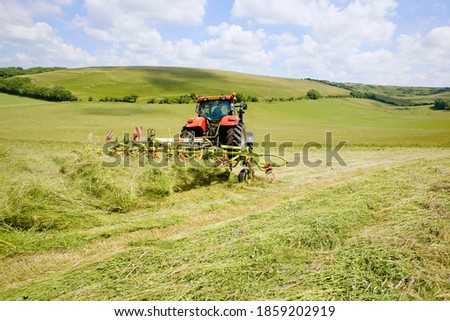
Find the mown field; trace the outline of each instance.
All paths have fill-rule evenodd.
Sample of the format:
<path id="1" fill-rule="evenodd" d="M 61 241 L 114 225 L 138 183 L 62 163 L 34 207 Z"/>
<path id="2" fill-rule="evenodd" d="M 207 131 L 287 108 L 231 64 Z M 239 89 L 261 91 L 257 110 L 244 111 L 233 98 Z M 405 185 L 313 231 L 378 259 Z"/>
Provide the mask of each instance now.
<path id="1" fill-rule="evenodd" d="M 310 168 L 303 165 L 277 169 L 277 180 L 271 183 L 262 172 L 249 185 L 238 183 L 235 174 L 229 180 L 223 172 L 206 168 L 155 168 L 150 166 L 138 167 L 134 160 L 131 167 L 104 168 L 100 165 L 104 158 L 96 153 L 108 129 L 114 129 L 117 137 L 138 125 L 155 128 L 159 136 L 174 135 L 194 112 L 194 105 L 160 105 L 88 102 L 50 103 L 0 94 L 0 256 L 0 300 L 11 300 L 448 300 L 450 295 L 449 219 L 450 209 L 450 112 L 430 110 L 426 107 L 397 108 L 372 101 L 359 99 L 329 99 L 250 104 L 245 120 L 260 141 L 268 132 L 276 142 L 291 141 L 295 144 L 286 157 L 292 160 L 294 152 L 301 152 L 301 145 L 310 141 L 325 143 L 325 132 L 333 132 L 333 145 L 340 140 L 348 141 L 340 153 L 346 164 Z M 325 148 L 311 151 L 310 160 L 325 159 Z"/>

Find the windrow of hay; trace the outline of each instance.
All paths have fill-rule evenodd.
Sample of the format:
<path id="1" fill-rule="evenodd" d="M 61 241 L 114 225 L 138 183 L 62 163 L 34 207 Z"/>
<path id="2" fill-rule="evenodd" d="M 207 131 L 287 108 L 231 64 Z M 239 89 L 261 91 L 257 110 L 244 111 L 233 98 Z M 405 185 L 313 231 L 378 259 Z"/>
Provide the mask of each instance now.
<path id="1" fill-rule="evenodd" d="M 62 229 L 67 225 L 63 222 L 62 215 L 66 213 L 66 209 L 71 206 L 71 200 L 66 198 L 63 194 L 58 192 L 50 187 L 45 186 L 36 181 L 32 180 L 29 182 L 25 182 L 10 189 L 8 193 L 5 208 L 2 209 L 2 224 L 20 230 L 27 230 L 33 228 L 40 231 L 54 228 Z"/>
<path id="2" fill-rule="evenodd" d="M 202 167 L 169 167 L 159 168 L 148 165 L 144 167 L 132 166 L 128 167 L 120 166 L 113 168 L 102 166 L 102 159 L 93 153 L 86 151 L 75 151 L 64 157 L 53 157 L 52 161 L 60 167 L 59 173 L 54 177 L 50 177 L 45 182 L 32 177 L 26 177 L 18 183 L 12 185 L 7 192 L 6 199 L 0 211 L 0 223 L 2 228 L 12 228 L 16 230 L 28 230 L 33 229 L 39 231 L 54 229 L 58 230 L 83 225 L 83 217 L 90 213 L 124 213 L 147 206 L 156 200 L 166 197 L 176 192 L 186 191 L 194 188 L 228 180 L 228 173 L 222 169 Z"/>
<path id="3" fill-rule="evenodd" d="M 89 153 L 76 153 L 74 158 L 69 160 L 62 164 L 61 171 L 66 182 L 71 188 L 80 191 L 86 196 L 83 198 L 95 208 L 111 212 L 127 212 L 138 205 L 138 196 L 135 190 L 135 173 L 126 173 L 123 167 L 111 168 L 103 167 L 100 159 L 94 155 Z"/>

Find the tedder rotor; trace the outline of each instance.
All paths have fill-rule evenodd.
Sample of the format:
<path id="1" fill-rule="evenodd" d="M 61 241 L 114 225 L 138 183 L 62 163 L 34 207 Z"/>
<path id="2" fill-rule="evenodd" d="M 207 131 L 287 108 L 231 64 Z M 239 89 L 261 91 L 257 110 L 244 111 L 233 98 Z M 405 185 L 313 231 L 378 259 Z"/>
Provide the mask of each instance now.
<path id="1" fill-rule="evenodd" d="M 284 166 L 287 162 L 284 158 L 274 155 L 258 154 L 253 151 L 254 143 L 254 136 L 252 132 L 246 130 L 246 126 L 243 120 L 247 104 L 243 102 L 238 103 L 234 94 L 233 95 L 211 96 L 198 97 L 196 107 L 197 117 L 190 118 L 182 128 L 181 133 L 173 138 L 157 138 L 154 129 L 147 129 L 147 136 L 142 136 L 142 127 L 135 127 L 132 137 L 125 133 L 123 141 L 113 140 L 113 130 L 108 131 L 103 149 L 104 154 L 111 156 L 147 156 L 150 163 L 161 164 L 161 159 L 173 159 L 177 163 L 182 165 L 188 163 L 195 165 L 202 163 L 209 166 L 224 167 L 230 171 L 239 165 L 243 167 L 238 175 L 238 181 L 243 182 L 253 178 L 255 167 L 269 174 L 276 167 Z M 279 159 L 279 162 L 265 161 L 267 157 Z"/>

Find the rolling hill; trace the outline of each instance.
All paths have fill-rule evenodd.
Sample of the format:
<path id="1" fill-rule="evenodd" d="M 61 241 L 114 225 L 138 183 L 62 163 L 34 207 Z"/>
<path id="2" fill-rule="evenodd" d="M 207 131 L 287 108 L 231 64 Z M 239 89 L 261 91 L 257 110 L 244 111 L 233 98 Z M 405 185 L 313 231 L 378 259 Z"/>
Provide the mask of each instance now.
<path id="1" fill-rule="evenodd" d="M 196 93 L 203 95 L 226 94 L 234 92 L 241 92 L 247 95 L 259 97 L 303 97 L 309 89 L 315 89 L 324 95 L 349 95 L 348 90 L 335 87 L 308 80 L 281 78 L 262 76 L 233 72 L 191 68 L 169 67 L 92 67 L 94 68 L 67 69 L 26 76 L 32 79 L 36 85 L 49 87 L 62 86 L 69 90 L 78 97 L 84 100 L 91 96 L 96 100 L 106 96 L 121 97 L 132 94 L 137 94 L 144 102 L 147 98 L 174 96 Z"/>
<path id="2" fill-rule="evenodd" d="M 375 99 L 397 105 L 418 105 L 433 104 L 436 99 L 441 98 L 449 100 L 450 98 L 450 87 L 424 87 L 402 86 L 373 85 L 356 83 L 340 83 L 324 80 L 314 80 L 320 83 L 338 87 L 352 91 L 374 95 L 378 95 L 380 99 Z"/>

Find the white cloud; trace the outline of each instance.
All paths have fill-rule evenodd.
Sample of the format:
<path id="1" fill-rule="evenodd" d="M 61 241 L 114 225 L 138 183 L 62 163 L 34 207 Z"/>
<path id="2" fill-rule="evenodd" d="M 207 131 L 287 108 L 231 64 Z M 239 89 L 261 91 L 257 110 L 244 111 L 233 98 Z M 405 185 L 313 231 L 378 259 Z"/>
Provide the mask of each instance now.
<path id="1" fill-rule="evenodd" d="M 405 83 L 418 83 L 433 86 L 447 86 L 450 82 L 450 26 L 443 26 L 432 29 L 427 35 L 402 35 L 397 38 L 397 43 L 399 50 L 397 57 L 398 63 L 409 67 L 409 72 L 402 75 Z"/>
<path id="2" fill-rule="evenodd" d="M 142 64 L 159 64 L 167 57 L 172 56 L 171 51 L 173 44 L 169 41 L 165 41 L 157 29 L 157 25 L 161 23 L 169 23 L 179 25 L 197 25 L 202 22 L 205 11 L 206 0 L 176 0 L 169 2 L 162 0 L 132 0 L 128 1 L 114 0 L 85 0 L 85 6 L 87 15 L 82 17 L 78 15 L 71 22 L 71 28 L 82 28 L 87 35 L 110 44 L 111 49 L 102 51 L 98 53 L 100 64 L 107 64 L 133 65 Z"/>
<path id="3" fill-rule="evenodd" d="M 321 15 L 335 7 L 325 1 L 315 0 L 309 1 L 287 0 L 272 1 L 270 0 L 235 0 L 232 9 L 232 16 L 239 18 L 254 18 L 259 22 L 265 24 L 294 24 L 302 26 L 309 26 L 313 25 L 318 15 Z"/>
<path id="4" fill-rule="evenodd" d="M 82 25 L 86 33 L 96 38 L 107 41 L 116 41 L 118 42 L 134 38 L 134 34 L 142 35 L 151 31 L 159 23 L 173 23 L 181 25 L 196 25 L 202 23 L 205 10 L 205 6 L 206 0 L 176 0 L 169 2 L 162 0 L 130 0 L 126 1 L 118 0 L 85 0 L 85 6 L 87 13 L 87 17 L 78 17 L 74 20 L 73 24 L 78 26 Z"/>
<path id="5" fill-rule="evenodd" d="M 447 86 L 450 82 L 450 62 L 449 58 L 450 46 L 450 26 L 445 26 L 432 29 L 427 35 L 400 35 L 396 40 L 395 50 L 389 50 L 382 48 L 371 50 L 361 50 L 357 48 L 347 50 L 344 55 L 337 55 L 335 51 L 326 51 L 323 46 L 308 35 L 304 35 L 302 43 L 278 46 L 274 53 L 276 59 L 282 60 L 286 70 L 290 70 L 288 76 L 297 77 L 311 77 L 346 82 L 359 82 L 376 84 L 442 86 Z"/>
<path id="6" fill-rule="evenodd" d="M 227 70 L 258 73 L 269 73 L 271 68 L 272 54 L 264 49 L 264 44 L 268 39 L 266 33 L 261 29 L 254 31 L 246 30 L 241 26 L 233 24 L 223 23 L 219 25 L 206 27 L 206 32 L 213 37 L 196 44 L 189 40 L 184 40 L 175 44 L 176 52 L 189 52 L 189 55 L 181 55 L 185 58 L 189 58 L 191 60 L 179 60 L 180 65 L 187 64 L 193 66 L 200 66 L 206 68 L 224 69 Z"/>
<path id="7" fill-rule="evenodd" d="M 391 38 L 397 26 L 388 20 L 389 16 L 393 15 L 396 4 L 394 0 L 365 1 L 361 0 L 350 1 L 346 6 L 339 7 L 327 0 L 314 0 L 310 1 L 288 0 L 271 1 L 267 0 L 235 0 L 232 10 L 233 17 L 254 19 L 260 23 L 268 25 L 274 24 L 306 27 L 307 31 L 301 35 L 302 43 L 294 43 L 293 36 L 288 44 L 279 42 L 275 51 L 277 58 L 283 60 L 290 76 L 305 77 L 334 77 L 338 74 L 345 75 L 341 67 L 348 56 L 358 52 L 363 45 L 368 44 L 387 43 Z"/>
<path id="8" fill-rule="evenodd" d="M 131 21 L 138 21 L 143 24 L 153 25 L 159 23 L 174 23 L 182 25 L 191 25 L 200 24 L 203 20 L 205 9 L 206 0 L 173 0 L 169 3 L 164 0 L 129 0 L 125 1 L 119 0 L 85 0 L 85 4 L 90 24 L 95 28 L 106 30 L 117 28 L 122 24 Z"/>
<path id="9" fill-rule="evenodd" d="M 63 6 L 66 6 L 72 4 L 72 0 L 27 0 L 25 3 L 26 7 L 33 13 L 34 16 L 46 15 L 44 16 L 53 15 L 60 15 L 64 13 Z"/>
<path id="10" fill-rule="evenodd" d="M 289 41 L 283 41 L 281 37 L 270 35 L 277 45 L 272 54 L 274 61 L 283 66 L 284 74 L 293 77 L 309 77 L 345 81 L 386 84 L 427 85 L 446 86 L 450 81 L 450 26 L 445 26 L 433 29 L 427 35 L 402 35 L 393 40 L 396 25 L 390 19 L 396 16 L 396 0 L 382 0 L 378 1 L 360 0 L 346 1 L 346 5 L 339 6 L 328 0 L 303 1 L 299 0 L 235 0 L 232 11 L 233 17 L 240 19 L 249 19 L 266 26 L 270 29 L 272 25 L 283 25 L 291 31 L 298 30 L 301 41 L 292 36 Z"/>
<path id="11" fill-rule="evenodd" d="M 4 64 L 19 64 L 23 66 L 44 65 L 86 65 L 95 62 L 95 59 L 83 50 L 63 41 L 56 30 L 46 22 L 39 21 L 35 21 L 35 15 L 39 14 L 41 10 L 49 10 L 54 13 L 61 12 L 60 5 L 67 4 L 69 1 L 57 0 L 45 4 L 40 1 L 25 3 L 18 1 L 10 1 L 0 3 L 0 19 L 2 22 L 0 25 L 0 41 L 7 46 L 8 51 L 14 51 L 15 54 L 7 55 L 3 54 L 0 62 Z"/>
<path id="12" fill-rule="evenodd" d="M 263 49 L 268 37 L 262 29 L 254 31 L 246 30 L 240 25 L 224 23 L 218 25 L 205 27 L 204 31 L 210 38 L 195 43 L 192 39 L 182 39 L 173 42 L 164 39 L 158 30 L 156 25 L 145 22 L 145 20 L 124 18 L 128 13 L 120 18 L 121 23 L 116 25 L 117 13 L 114 19 L 95 24 L 102 25 L 104 29 L 95 28 L 91 22 L 94 17 L 77 17 L 72 22 L 72 26 L 84 28 L 85 32 L 95 38 L 110 43 L 113 49 L 101 52 L 99 61 L 103 64 L 138 65 L 174 65 L 221 69 L 259 73 L 264 72 L 268 73 L 270 68 L 271 54 Z M 113 12 L 120 11 L 116 7 Z M 284 35 L 284 39 L 288 39 L 288 35 Z M 200 10 L 195 10 L 199 15 Z M 202 0 L 197 4 L 203 4 Z"/>
<path id="13" fill-rule="evenodd" d="M 345 7 L 338 7 L 327 0 L 281 0 L 277 1 L 265 0 L 235 0 L 232 10 L 233 16 L 237 18 L 250 18 L 264 24 L 289 24 L 311 28 L 311 34 L 317 39 L 332 44 L 358 45 L 366 43 L 377 43 L 389 41 L 396 26 L 386 18 L 393 15 L 396 5 L 396 0 L 386 0 L 370 1 L 358 0 L 352 1 Z"/>
<path id="14" fill-rule="evenodd" d="M 252 56 L 256 53 L 263 51 L 263 44 L 267 37 L 265 33 L 262 29 L 255 31 L 244 30 L 241 26 L 233 24 L 233 25 L 223 23 L 218 26 L 211 26 L 206 28 L 207 33 L 212 36 L 216 36 L 217 38 L 205 41 L 201 45 L 204 50 L 205 55 L 209 56 L 230 57 L 246 59 L 250 55 Z"/>
<path id="15" fill-rule="evenodd" d="M 251 31 L 234 24 L 223 23 L 219 25 L 207 27 L 205 31 L 211 36 L 211 38 L 195 44 L 191 39 L 183 39 L 175 43 L 171 43 L 167 46 L 166 56 L 160 60 L 164 63 L 185 66 L 189 66 L 255 73 L 270 74 L 272 58 L 272 54 L 264 49 L 264 44 L 268 39 L 268 35 L 262 30 Z"/>

